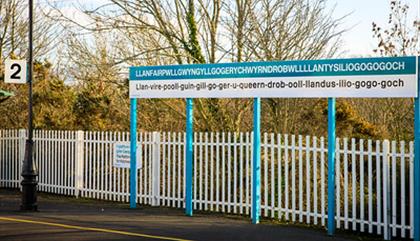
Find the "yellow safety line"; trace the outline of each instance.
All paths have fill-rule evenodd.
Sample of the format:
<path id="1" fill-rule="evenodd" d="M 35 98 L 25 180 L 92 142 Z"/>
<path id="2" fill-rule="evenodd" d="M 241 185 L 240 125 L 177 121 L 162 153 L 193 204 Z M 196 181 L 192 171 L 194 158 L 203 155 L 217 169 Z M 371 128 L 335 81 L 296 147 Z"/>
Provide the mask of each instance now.
<path id="1" fill-rule="evenodd" d="M 88 231 L 92 231 L 110 233 L 123 235 L 141 237 L 153 239 L 167 240 L 176 241 L 191 241 L 191 240 L 176 238 L 162 236 L 158 236 L 145 234 L 129 232 L 116 230 L 100 228 L 84 227 L 80 226 L 70 225 L 55 223 L 39 221 L 12 218 L 4 217 L 0 217 L 0 220 L 7 221 L 36 224 L 52 226 L 73 229 Z"/>

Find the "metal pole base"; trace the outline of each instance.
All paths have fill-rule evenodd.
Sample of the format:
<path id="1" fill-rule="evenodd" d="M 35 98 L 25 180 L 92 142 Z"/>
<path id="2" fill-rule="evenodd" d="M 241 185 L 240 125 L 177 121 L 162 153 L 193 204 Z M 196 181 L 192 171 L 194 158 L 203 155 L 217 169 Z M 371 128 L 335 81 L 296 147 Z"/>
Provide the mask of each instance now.
<path id="1" fill-rule="evenodd" d="M 36 180 L 37 172 L 33 164 L 33 140 L 27 140 L 25 144 L 26 144 L 25 149 L 25 157 L 23 165 L 22 175 L 23 179 L 21 183 L 22 187 L 22 202 L 20 207 L 22 211 L 37 211 L 37 187 L 38 181 Z"/>
<path id="2" fill-rule="evenodd" d="M 35 178 L 36 176 L 34 175 L 30 175 L 32 176 L 25 176 L 23 181 L 21 182 L 22 186 L 22 203 L 20 207 L 21 211 L 38 211 L 37 198 L 37 182 Z"/>

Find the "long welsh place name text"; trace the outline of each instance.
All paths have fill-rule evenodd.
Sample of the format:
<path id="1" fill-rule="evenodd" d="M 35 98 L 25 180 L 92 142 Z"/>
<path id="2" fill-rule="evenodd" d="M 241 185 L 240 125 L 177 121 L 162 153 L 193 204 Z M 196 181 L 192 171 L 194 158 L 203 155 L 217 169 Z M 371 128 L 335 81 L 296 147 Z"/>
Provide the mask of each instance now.
<path id="1" fill-rule="evenodd" d="M 148 77 L 161 77 L 194 76 L 230 75 L 237 75 L 274 74 L 297 73 L 317 73 L 340 72 L 355 72 L 378 71 L 397 71 L 405 69 L 405 62 L 399 61 L 393 61 L 387 62 L 352 63 L 338 63 L 330 64 L 326 63 L 318 64 L 289 64 L 250 66 L 232 66 L 210 67 L 193 67 L 183 68 L 143 69 L 134 71 L 137 78 Z"/>

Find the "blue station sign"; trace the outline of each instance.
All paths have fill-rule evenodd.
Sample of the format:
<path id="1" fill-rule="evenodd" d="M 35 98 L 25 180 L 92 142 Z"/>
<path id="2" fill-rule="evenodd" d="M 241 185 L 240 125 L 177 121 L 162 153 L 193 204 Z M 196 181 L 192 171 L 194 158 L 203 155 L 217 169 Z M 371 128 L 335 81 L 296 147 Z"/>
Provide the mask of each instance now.
<path id="1" fill-rule="evenodd" d="M 258 62 L 208 64 L 178 65 L 130 67 L 130 98 L 229 98 L 268 97 L 278 98 L 305 97 L 416 97 L 417 89 L 417 70 L 418 62 L 416 57 L 391 57 L 387 58 L 362 58 L 294 61 Z"/>

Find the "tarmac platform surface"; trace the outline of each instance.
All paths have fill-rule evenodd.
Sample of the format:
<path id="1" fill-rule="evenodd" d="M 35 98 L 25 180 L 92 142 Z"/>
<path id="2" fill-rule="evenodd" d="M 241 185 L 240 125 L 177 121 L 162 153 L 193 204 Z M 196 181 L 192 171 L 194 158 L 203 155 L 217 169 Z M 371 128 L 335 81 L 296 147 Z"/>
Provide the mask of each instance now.
<path id="1" fill-rule="evenodd" d="M 20 200 L 20 192 L 13 190 L 0 189 L 0 241 L 40 241 L 59 240 L 65 241 L 112 240 L 172 240 L 176 241 L 185 240 L 221 241 L 226 240 L 256 240 L 297 241 L 307 240 L 316 241 L 320 240 L 337 241 L 353 240 L 357 237 L 340 234 L 333 237 L 328 237 L 325 230 L 281 224 L 276 224 L 266 221 L 257 225 L 251 224 L 250 219 L 245 217 L 220 214 L 199 213 L 191 217 L 185 216 L 183 210 L 161 207 L 153 207 L 143 206 L 136 209 L 129 209 L 128 204 L 117 203 L 93 200 L 78 199 L 71 197 L 56 196 L 43 194 L 38 196 L 38 202 L 39 212 L 19 212 Z"/>

